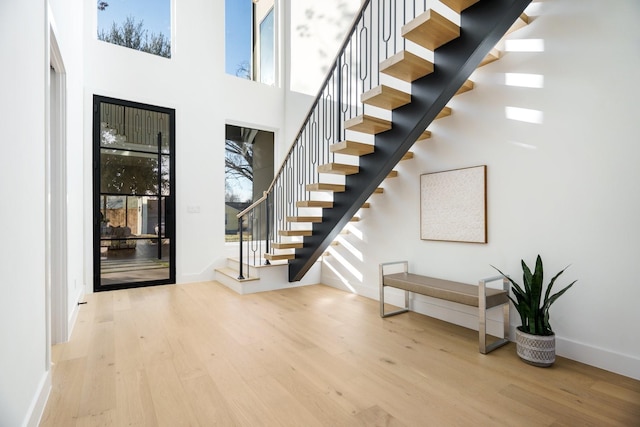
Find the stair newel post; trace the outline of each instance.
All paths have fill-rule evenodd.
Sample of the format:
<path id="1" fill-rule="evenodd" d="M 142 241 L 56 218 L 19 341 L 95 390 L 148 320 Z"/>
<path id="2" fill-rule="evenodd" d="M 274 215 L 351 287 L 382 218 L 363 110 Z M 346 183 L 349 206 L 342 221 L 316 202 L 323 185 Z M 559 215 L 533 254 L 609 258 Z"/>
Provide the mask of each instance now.
<path id="1" fill-rule="evenodd" d="M 238 221 L 239 243 L 239 273 L 238 280 L 243 280 L 245 279 L 243 275 L 243 217 L 241 216 L 242 217 L 238 217 Z"/>
<path id="2" fill-rule="evenodd" d="M 265 245 L 266 253 L 270 253 L 270 233 L 271 229 L 270 224 L 270 207 L 269 203 L 270 201 L 270 197 L 268 193 L 265 202 L 265 218 L 266 222 L 265 237 Z M 265 259 L 264 265 L 270 265 L 270 261 L 267 259 Z"/>

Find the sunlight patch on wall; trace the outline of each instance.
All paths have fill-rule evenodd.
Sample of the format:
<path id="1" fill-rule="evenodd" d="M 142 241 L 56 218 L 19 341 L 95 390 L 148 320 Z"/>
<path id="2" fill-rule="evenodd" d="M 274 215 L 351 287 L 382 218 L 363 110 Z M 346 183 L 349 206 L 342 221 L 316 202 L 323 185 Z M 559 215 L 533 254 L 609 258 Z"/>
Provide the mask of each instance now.
<path id="1" fill-rule="evenodd" d="M 363 232 L 356 227 L 351 224 L 348 224 L 345 228 L 345 229 L 348 233 L 352 234 L 357 238 L 360 240 L 363 240 Z"/>
<path id="2" fill-rule="evenodd" d="M 508 141 L 509 143 L 520 147 L 523 148 L 531 150 L 536 150 L 539 148 L 535 146 L 534 145 L 516 141 Z"/>
<path id="3" fill-rule="evenodd" d="M 544 120 L 544 113 L 539 110 L 515 107 L 511 107 L 507 106 L 505 109 L 505 114 L 507 119 L 537 124 L 542 124 Z"/>
<path id="4" fill-rule="evenodd" d="M 330 247 L 328 250 L 331 256 L 332 256 L 345 268 L 360 282 L 364 281 L 363 280 L 363 274 L 354 266 L 350 263 L 334 248 Z"/>
<path id="5" fill-rule="evenodd" d="M 361 251 L 360 251 L 343 237 L 341 236 L 337 236 L 339 237 L 335 240 L 337 241 L 354 256 L 360 261 L 363 261 L 363 255 Z"/>
<path id="6" fill-rule="evenodd" d="M 505 40 L 505 51 L 510 52 L 544 52 L 544 39 L 514 39 L 512 40 Z"/>
<path id="7" fill-rule="evenodd" d="M 505 73 L 505 85 L 510 86 L 524 87 L 531 88 L 544 88 L 544 75 L 540 74 L 514 73 Z"/>
<path id="8" fill-rule="evenodd" d="M 354 287 L 350 284 L 349 280 L 336 269 L 331 263 L 328 259 L 325 259 L 323 265 L 328 267 L 338 278 L 351 292 L 356 293 L 357 293 Z"/>

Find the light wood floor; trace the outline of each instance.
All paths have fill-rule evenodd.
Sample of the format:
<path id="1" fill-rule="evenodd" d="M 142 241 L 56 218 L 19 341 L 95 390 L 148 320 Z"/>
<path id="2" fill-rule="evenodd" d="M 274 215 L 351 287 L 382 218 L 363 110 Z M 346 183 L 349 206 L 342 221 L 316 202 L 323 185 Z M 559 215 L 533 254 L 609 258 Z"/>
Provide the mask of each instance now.
<path id="1" fill-rule="evenodd" d="M 320 285 L 245 296 L 241 296 L 214 282 L 105 292 L 86 296 L 88 304 L 81 307 L 71 341 L 54 347 L 53 387 L 41 426 L 236 426 L 493 426 L 497 425 L 520 426 L 640 426 L 640 382 L 561 358 L 549 369 L 528 366 L 517 358 L 513 343 L 484 356 L 477 352 L 477 333 L 413 313 L 382 319 L 378 316 L 378 302 Z"/>

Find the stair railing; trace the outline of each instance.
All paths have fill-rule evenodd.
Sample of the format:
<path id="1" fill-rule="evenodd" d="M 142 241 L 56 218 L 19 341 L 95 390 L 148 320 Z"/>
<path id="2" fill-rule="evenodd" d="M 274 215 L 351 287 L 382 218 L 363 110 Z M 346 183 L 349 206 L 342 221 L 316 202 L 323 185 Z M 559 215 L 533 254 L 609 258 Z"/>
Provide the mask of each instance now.
<path id="1" fill-rule="evenodd" d="M 269 252 L 269 245 L 272 230 L 270 226 L 269 212 L 268 193 L 265 191 L 262 196 L 244 210 L 237 214 L 238 223 L 239 245 L 239 269 L 238 280 L 244 280 L 244 264 L 247 264 L 247 270 L 252 265 L 257 265 L 261 262 L 263 252 L 262 250 L 264 241 L 264 252 Z M 248 233 L 245 248 L 245 229 Z M 269 260 L 265 260 L 265 264 L 269 264 Z"/>
<path id="2" fill-rule="evenodd" d="M 380 84 L 379 63 L 403 50 L 406 42 L 400 35 L 402 26 L 427 9 L 427 0 L 365 0 L 355 18 L 351 27 L 296 137 L 265 195 L 237 215 L 240 235 L 240 267 L 239 278 L 243 278 L 243 258 L 249 265 L 250 253 L 253 249 L 253 263 L 262 259 L 255 253 L 262 249 L 262 237 L 256 241 L 253 231 L 243 247 L 243 227 L 263 224 L 266 229 L 265 250 L 269 252 L 269 239 L 281 243 L 281 237 L 275 230 L 289 230 L 287 218 L 298 215 L 297 201 L 309 200 L 310 192 L 306 185 L 320 182 L 317 166 L 334 161 L 334 155 L 330 150 L 331 145 L 345 140 L 346 133 L 343 122 L 364 113 L 364 107 L 360 101 L 361 94 Z"/>

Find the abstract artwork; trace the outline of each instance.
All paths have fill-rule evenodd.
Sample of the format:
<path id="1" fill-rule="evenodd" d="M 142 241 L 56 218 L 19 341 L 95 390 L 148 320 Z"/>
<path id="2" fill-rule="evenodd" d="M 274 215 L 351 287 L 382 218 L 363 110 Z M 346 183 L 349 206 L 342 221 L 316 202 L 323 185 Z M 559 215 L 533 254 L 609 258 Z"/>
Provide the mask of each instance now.
<path id="1" fill-rule="evenodd" d="M 487 243 L 486 202 L 486 165 L 426 174 L 421 175 L 420 189 L 421 195 L 421 239 L 428 240 L 480 243 Z"/>

